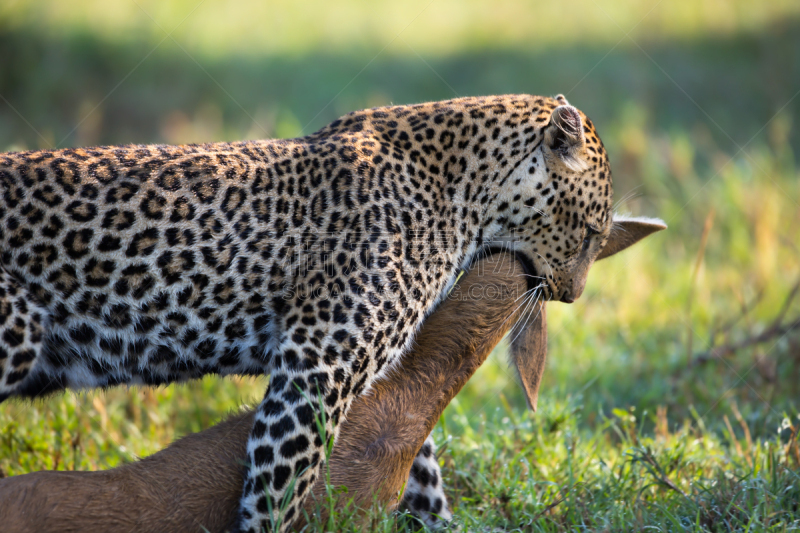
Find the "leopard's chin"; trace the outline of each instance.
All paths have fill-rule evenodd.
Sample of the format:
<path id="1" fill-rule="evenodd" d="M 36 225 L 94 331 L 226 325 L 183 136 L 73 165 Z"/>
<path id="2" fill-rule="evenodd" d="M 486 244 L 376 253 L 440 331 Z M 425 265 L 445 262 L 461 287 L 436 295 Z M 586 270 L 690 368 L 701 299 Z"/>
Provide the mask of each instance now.
<path id="1" fill-rule="evenodd" d="M 514 256 L 517 261 L 522 267 L 526 277 L 527 287 L 529 291 L 534 289 L 541 284 L 542 278 L 538 272 L 532 259 L 528 254 L 514 250 Z"/>

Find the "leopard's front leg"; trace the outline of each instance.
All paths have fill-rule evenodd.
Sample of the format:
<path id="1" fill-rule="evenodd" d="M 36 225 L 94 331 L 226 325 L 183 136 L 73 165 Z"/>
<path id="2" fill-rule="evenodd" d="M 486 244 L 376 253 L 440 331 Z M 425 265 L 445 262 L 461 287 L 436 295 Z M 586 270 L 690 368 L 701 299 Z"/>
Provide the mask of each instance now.
<path id="1" fill-rule="evenodd" d="M 324 365 L 307 368 L 309 360 L 299 355 L 295 349 L 286 349 L 277 361 L 282 366 L 273 370 L 268 389 L 256 412 L 254 424 L 247 444 L 248 466 L 240 508 L 240 530 L 250 532 L 288 532 L 293 521 L 299 516 L 304 501 L 316 481 L 321 466 L 325 460 L 325 448 L 336 436 L 339 420 L 343 418 L 352 401 L 350 380 L 344 388 L 341 379 L 346 370 Z"/>

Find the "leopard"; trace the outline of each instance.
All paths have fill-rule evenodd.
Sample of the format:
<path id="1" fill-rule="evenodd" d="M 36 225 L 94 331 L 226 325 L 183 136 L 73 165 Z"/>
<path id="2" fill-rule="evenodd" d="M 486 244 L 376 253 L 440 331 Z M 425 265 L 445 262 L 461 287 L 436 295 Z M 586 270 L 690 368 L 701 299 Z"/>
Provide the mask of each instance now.
<path id="1" fill-rule="evenodd" d="M 449 508 L 440 466 L 437 459 L 435 442 L 432 435 L 428 435 L 420 450 L 414 458 L 407 482 L 404 490 L 400 507 L 431 530 L 441 530 L 450 526 L 453 516 Z"/>
<path id="2" fill-rule="evenodd" d="M 270 375 L 247 442 L 247 467 L 239 510 L 239 531 L 289 531 L 318 475 L 352 402 L 395 366 L 408 349 L 422 323 L 453 286 L 460 271 L 491 250 L 506 249 L 522 261 L 530 288 L 546 300 L 574 301 L 583 293 L 587 271 L 613 233 L 612 178 L 607 153 L 592 121 L 560 95 L 553 97 L 513 94 L 380 107 L 352 112 L 305 137 L 186 145 L 127 145 L 0 153 L 0 398 L 35 398 L 60 391 L 126 385 L 158 386 L 213 375 Z"/>

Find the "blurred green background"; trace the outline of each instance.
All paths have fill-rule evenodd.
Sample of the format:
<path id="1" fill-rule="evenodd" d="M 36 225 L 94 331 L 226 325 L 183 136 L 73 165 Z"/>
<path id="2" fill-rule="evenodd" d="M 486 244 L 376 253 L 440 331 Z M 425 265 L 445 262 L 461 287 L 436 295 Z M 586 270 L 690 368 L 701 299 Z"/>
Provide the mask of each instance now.
<path id="1" fill-rule="evenodd" d="M 610 153 L 619 210 L 664 218 L 670 230 L 594 268 L 584 297 L 573 306 L 550 305 L 550 357 L 537 416 L 528 415 L 501 346 L 449 408 L 437 436 L 453 436 L 445 462 L 460 474 L 452 489 L 464 498 L 465 514 L 491 513 L 468 505 L 483 492 L 466 481 L 500 448 L 517 457 L 538 431 L 539 464 L 531 476 L 559 485 L 575 478 L 564 439 L 582 435 L 595 443 L 582 451 L 589 465 L 598 455 L 624 462 L 625 438 L 609 436 L 612 426 L 634 423 L 644 437 L 711 438 L 694 461 L 713 470 L 745 464 L 740 443 L 749 438 L 788 449 L 799 425 L 800 339 L 796 330 L 699 365 L 694 356 L 717 345 L 742 341 L 768 329 L 800 274 L 800 176 L 795 155 L 800 147 L 800 2 L 728 0 L 598 0 L 551 2 L 438 0 L 386 2 L 132 0 L 4 1 L 0 6 L 0 150 L 129 143 L 182 143 L 305 135 L 352 109 L 473 95 L 508 93 L 562 94 L 593 119 Z M 0 409 L 0 476 L 45 468 L 104 468 L 155 451 L 179 435 L 206 427 L 240 404 L 261 398 L 264 380 L 209 380 L 155 391 L 140 389 L 65 395 L 32 404 L 4 404 Z M 785 323 L 800 317 L 800 297 L 786 309 Z M 678 482 L 696 482 L 697 469 Z"/>

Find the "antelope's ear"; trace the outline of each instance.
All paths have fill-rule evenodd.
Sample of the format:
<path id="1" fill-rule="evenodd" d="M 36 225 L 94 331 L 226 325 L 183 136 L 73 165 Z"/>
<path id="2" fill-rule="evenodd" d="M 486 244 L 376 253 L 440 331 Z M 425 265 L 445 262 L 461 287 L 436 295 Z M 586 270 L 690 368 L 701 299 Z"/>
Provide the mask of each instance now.
<path id="1" fill-rule="evenodd" d="M 532 311 L 533 316 L 525 329 L 521 331 L 512 330 L 510 334 L 513 335 L 510 350 L 510 355 L 518 373 L 529 408 L 535 412 L 537 408 L 538 393 L 545 366 L 547 350 L 546 308 L 544 302 L 539 301 Z"/>
<path id="2" fill-rule="evenodd" d="M 637 242 L 654 233 L 663 230 L 667 228 L 666 224 L 660 219 L 643 217 L 625 217 L 614 215 L 612 225 L 612 230 L 608 240 L 605 246 L 596 259 L 599 260 L 613 255 L 629 247 Z"/>
<path id="3" fill-rule="evenodd" d="M 577 109 L 569 104 L 556 107 L 552 112 L 550 122 L 546 128 L 544 138 L 544 143 L 553 157 L 558 159 L 570 168 L 576 171 L 584 170 L 587 165 L 581 156 L 585 143 L 582 119 Z"/>

